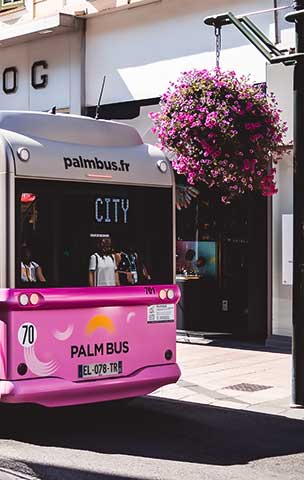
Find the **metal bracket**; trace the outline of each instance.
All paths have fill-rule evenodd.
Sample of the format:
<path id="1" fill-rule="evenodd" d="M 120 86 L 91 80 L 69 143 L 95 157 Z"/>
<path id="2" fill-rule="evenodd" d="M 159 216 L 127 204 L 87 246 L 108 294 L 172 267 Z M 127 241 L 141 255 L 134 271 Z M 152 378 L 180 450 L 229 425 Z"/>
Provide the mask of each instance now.
<path id="1" fill-rule="evenodd" d="M 297 22 L 295 21 L 299 20 L 304 17 L 304 10 L 302 9 L 303 10 L 298 10 L 285 15 L 285 20 L 288 22 Z"/>
<path id="2" fill-rule="evenodd" d="M 220 15 L 206 17 L 203 22 L 207 25 L 211 25 L 217 27 L 221 27 L 227 25 L 233 25 L 248 39 L 250 43 L 254 45 L 267 60 L 270 64 L 282 63 L 286 65 L 294 65 L 295 63 L 304 59 L 304 53 L 299 53 L 285 54 L 284 51 L 279 50 L 276 45 L 272 43 L 266 35 L 246 16 L 236 16 L 230 12 L 219 14 Z M 304 10 L 300 10 L 296 12 L 286 15 L 286 20 L 291 22 L 296 20 L 304 15 Z"/>

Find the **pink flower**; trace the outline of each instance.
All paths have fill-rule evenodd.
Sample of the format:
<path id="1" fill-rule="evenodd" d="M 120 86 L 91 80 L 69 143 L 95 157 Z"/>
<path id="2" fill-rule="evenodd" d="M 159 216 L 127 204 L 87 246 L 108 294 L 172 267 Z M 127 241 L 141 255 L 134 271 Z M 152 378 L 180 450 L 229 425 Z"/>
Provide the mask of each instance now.
<path id="1" fill-rule="evenodd" d="M 214 127 L 217 125 L 217 118 L 218 116 L 216 112 L 212 112 L 208 114 L 205 121 L 205 126 L 209 128 L 213 128 Z"/>
<path id="2" fill-rule="evenodd" d="M 245 112 L 250 112 L 253 108 L 254 104 L 250 101 L 246 104 L 245 110 L 247 111 Z"/>
<path id="3" fill-rule="evenodd" d="M 245 170 L 250 170 L 250 160 L 246 159 L 244 159 L 244 163 L 243 168 Z"/>
<path id="4" fill-rule="evenodd" d="M 272 158 L 275 163 L 281 158 L 276 148 L 282 145 L 287 126 L 280 119 L 280 112 L 273 95 L 268 98 L 262 93 L 261 89 L 251 84 L 245 76 L 237 77 L 235 72 L 227 72 L 217 69 L 209 71 L 205 69 L 184 72 L 176 83 L 171 82 L 168 89 L 161 98 L 159 113 L 152 112 L 150 116 L 153 122 L 153 132 L 157 135 L 162 149 L 174 153 L 173 168 L 180 174 L 185 175 L 190 184 L 202 181 L 211 188 L 215 188 L 220 192 L 223 202 L 227 203 L 237 196 L 255 190 L 266 196 L 275 194 L 277 190 L 274 177 L 275 172 L 271 167 Z"/>

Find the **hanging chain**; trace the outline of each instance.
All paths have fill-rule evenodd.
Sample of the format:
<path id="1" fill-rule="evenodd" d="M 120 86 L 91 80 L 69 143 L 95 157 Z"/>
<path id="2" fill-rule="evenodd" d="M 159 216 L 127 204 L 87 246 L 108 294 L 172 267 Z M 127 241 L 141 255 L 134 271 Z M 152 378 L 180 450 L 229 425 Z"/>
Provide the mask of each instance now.
<path id="1" fill-rule="evenodd" d="M 221 26 L 219 26 L 215 25 L 215 31 L 216 47 L 216 51 L 215 49 L 216 55 L 216 68 L 218 68 L 220 67 L 220 63 L 221 45 Z"/>

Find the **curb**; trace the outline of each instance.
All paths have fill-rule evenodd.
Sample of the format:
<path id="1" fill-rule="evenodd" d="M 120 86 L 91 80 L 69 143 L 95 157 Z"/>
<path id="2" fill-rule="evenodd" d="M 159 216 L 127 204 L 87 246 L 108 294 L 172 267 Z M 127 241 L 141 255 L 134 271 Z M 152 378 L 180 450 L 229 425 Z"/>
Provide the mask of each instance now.
<path id="1" fill-rule="evenodd" d="M 5 469 L 0 468 L 0 480 L 39 480 L 37 476 L 28 475 L 21 472 Z"/>
<path id="2" fill-rule="evenodd" d="M 185 331 L 177 330 L 176 338 L 176 342 L 180 343 L 198 345 L 206 345 L 227 348 L 254 350 L 277 353 L 291 354 L 292 346 L 292 341 L 290 337 L 285 337 L 274 335 L 263 341 L 258 342 L 247 340 L 233 339 L 231 334 L 225 334 Z"/>

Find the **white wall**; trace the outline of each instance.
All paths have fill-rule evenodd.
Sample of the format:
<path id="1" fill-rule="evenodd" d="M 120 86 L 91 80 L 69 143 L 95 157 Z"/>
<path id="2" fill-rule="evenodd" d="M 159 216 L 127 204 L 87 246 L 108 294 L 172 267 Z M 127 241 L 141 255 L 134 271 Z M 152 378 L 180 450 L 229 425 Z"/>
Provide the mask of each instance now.
<path id="1" fill-rule="evenodd" d="M 293 214 L 293 164 L 292 151 L 284 155 L 277 166 L 277 176 L 278 192 L 273 198 L 273 307 L 273 333 L 280 335 L 292 335 L 292 286 L 283 283 L 282 272 L 282 214 Z M 281 118 L 288 123 L 288 131 L 286 143 L 291 143 L 293 139 L 293 74 L 294 68 L 290 66 L 278 65 L 269 65 L 267 68 L 267 88 L 275 94 L 281 110 Z"/>
<path id="2" fill-rule="evenodd" d="M 215 45 L 213 29 L 203 24 L 204 16 L 230 10 L 238 14 L 272 7 L 272 0 L 259 1 L 223 0 L 215 0 L 208 5 L 201 0 L 163 0 L 159 3 L 92 18 L 87 20 L 86 57 L 86 105 L 96 105 L 103 75 L 108 76 L 103 99 L 103 103 L 108 103 L 159 96 L 165 91 L 170 80 L 174 80 L 181 72 L 191 68 L 212 68 L 215 63 Z M 251 74 L 254 81 L 265 81 L 265 59 L 234 27 L 228 26 L 223 29 L 223 49 L 221 66 L 226 69 L 234 69 L 239 73 Z M 251 17 L 267 35 L 273 32 L 273 13 Z"/>
<path id="3" fill-rule="evenodd" d="M 273 334 L 284 335 L 292 335 L 292 285 L 284 285 L 282 275 L 282 214 L 293 214 L 293 174 L 292 153 L 284 155 L 277 168 L 277 175 L 279 191 L 273 198 L 273 324 Z"/>
<path id="4" fill-rule="evenodd" d="M 293 141 L 293 80 L 294 66 L 276 65 L 267 65 L 267 89 L 269 93 L 271 92 L 275 93 L 276 98 L 279 104 L 279 108 L 282 110 L 281 117 L 283 121 L 287 122 L 288 130 L 285 141 L 287 145 Z"/>
<path id="5" fill-rule="evenodd" d="M 33 41 L 1 49 L 0 64 L 0 109 L 19 110 L 48 110 L 53 104 L 60 108 L 69 109 L 74 113 L 80 113 L 81 107 L 80 103 L 81 97 L 81 37 L 79 33 L 74 34 L 53 36 L 47 39 L 43 38 L 39 41 Z M 48 84 L 46 88 L 40 89 L 34 89 L 31 84 L 31 67 L 34 62 L 44 60 L 48 63 L 48 70 L 38 70 L 43 74 L 48 73 Z M 12 66 L 16 66 L 18 70 L 18 88 L 17 93 L 5 94 L 2 87 L 2 74 L 4 69 Z"/>

